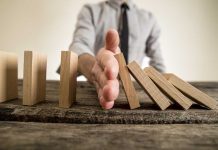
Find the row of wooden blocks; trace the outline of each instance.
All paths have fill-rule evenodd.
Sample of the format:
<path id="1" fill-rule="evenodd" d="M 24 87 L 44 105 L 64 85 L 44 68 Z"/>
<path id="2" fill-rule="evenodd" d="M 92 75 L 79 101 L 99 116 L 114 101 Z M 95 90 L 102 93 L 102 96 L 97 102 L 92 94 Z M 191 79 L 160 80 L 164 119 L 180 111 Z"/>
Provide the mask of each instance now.
<path id="1" fill-rule="evenodd" d="M 46 92 L 46 80 L 47 58 L 45 55 L 36 52 L 28 51 L 24 51 L 24 61 L 23 84 L 23 96 L 22 101 L 23 105 L 27 105 L 30 106 L 36 104 L 45 100 Z M 77 54 L 76 54 L 71 51 L 61 51 L 61 68 L 60 79 L 59 106 L 65 108 L 69 108 L 76 99 L 76 92 L 77 80 L 76 82 L 77 74 L 77 70 L 78 58 Z M 4 102 L 10 100 L 18 98 L 18 60 L 16 55 L 11 53 L 4 52 L 0 52 L 0 102 Z"/>
<path id="2" fill-rule="evenodd" d="M 115 55 L 115 57 L 119 64 L 119 76 L 123 86 L 130 108 L 133 109 L 140 107 L 140 105 L 130 74 L 131 74 L 153 101 L 158 105 L 161 110 L 166 110 L 171 104 L 177 104 L 185 110 L 190 108 L 192 104 L 197 103 L 209 109 L 215 109 L 217 104 L 216 100 L 215 100 L 173 74 L 162 74 L 160 73 L 152 67 L 148 67 L 142 70 L 138 64 L 134 61 L 127 65 L 126 64 L 123 54 L 122 53 Z M 46 90 L 46 76 L 47 60 L 46 56 L 36 52 L 28 51 L 24 51 L 24 65 L 23 88 L 23 105 L 33 105 L 45 100 Z M 76 100 L 77 73 L 78 61 L 78 55 L 70 51 L 62 51 L 61 54 L 60 88 L 59 97 L 59 106 L 63 108 L 69 108 Z M 17 55 L 5 52 L 0 52 L 0 102 L 18 98 L 18 89 L 17 82 L 18 67 Z"/>
<path id="3" fill-rule="evenodd" d="M 209 109 L 216 109 L 217 105 L 217 101 L 199 90 L 183 80 L 177 76 L 173 74 L 162 74 L 152 67 L 146 67 L 143 71 L 138 64 L 134 61 L 127 65 L 126 64 L 124 57 L 122 53 L 115 55 L 115 57 L 119 64 L 119 76 L 123 86 L 130 108 L 133 109 L 140 107 L 140 104 L 138 99 L 137 94 L 133 85 L 130 74 L 134 77 L 134 78 L 141 86 L 148 95 L 153 101 L 153 102 L 157 104 L 161 110 L 167 109 L 170 105 L 175 104 L 179 105 L 182 109 L 187 110 L 195 103 L 199 104 Z"/>

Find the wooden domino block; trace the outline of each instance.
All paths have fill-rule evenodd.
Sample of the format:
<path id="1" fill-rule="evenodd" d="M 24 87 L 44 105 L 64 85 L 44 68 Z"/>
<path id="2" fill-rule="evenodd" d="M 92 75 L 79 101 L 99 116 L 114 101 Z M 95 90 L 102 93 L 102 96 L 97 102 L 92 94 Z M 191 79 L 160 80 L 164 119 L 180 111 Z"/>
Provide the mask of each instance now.
<path id="1" fill-rule="evenodd" d="M 136 80 L 142 87 L 144 90 L 150 97 L 160 108 L 162 110 L 164 110 L 171 105 L 170 102 L 170 101 L 158 88 L 152 81 L 145 73 L 135 61 L 131 62 L 133 63 L 128 64 L 128 69 L 129 67 L 130 72 L 132 75 Z"/>
<path id="2" fill-rule="evenodd" d="M 125 94 L 127 98 L 130 108 L 130 109 L 134 109 L 140 107 L 139 101 L 132 81 L 127 67 L 126 68 L 126 63 L 124 57 L 122 53 L 115 55 L 115 57 L 117 60 L 119 64 L 119 76 L 123 86 Z"/>
<path id="3" fill-rule="evenodd" d="M 193 103 L 190 99 L 185 96 L 178 90 L 169 82 L 166 80 L 164 76 L 155 69 L 152 67 L 148 67 L 144 69 L 144 71 L 156 84 L 159 87 L 169 96 L 171 97 L 173 101 L 179 105 L 184 109 L 187 110 Z"/>
<path id="4" fill-rule="evenodd" d="M 164 75 L 169 82 L 171 83 L 177 88 L 185 94 L 192 98 L 195 102 L 205 106 L 210 109 L 215 109 L 217 108 L 216 104 L 217 106 L 217 101 L 212 98 L 206 94 L 202 92 L 190 84 L 186 82 L 180 78 L 173 74 L 164 74 Z"/>
<path id="5" fill-rule="evenodd" d="M 45 55 L 35 52 L 29 51 L 25 51 L 24 54 L 24 68 L 23 87 L 23 105 L 28 105 L 30 106 L 38 103 L 45 100 L 46 90 L 46 74 L 47 62 L 47 58 Z"/>
<path id="6" fill-rule="evenodd" d="M 59 103 L 59 107 L 65 108 L 69 108 L 76 100 L 76 95 L 77 77 L 78 58 L 78 55 L 71 51 L 62 51 L 61 54 L 61 60 L 60 79 L 60 92 Z"/>
<path id="7" fill-rule="evenodd" d="M 15 99 L 18 97 L 18 62 L 17 57 L 15 54 L 6 52 L 0 51 L 0 102 L 3 102 L 8 100 Z"/>

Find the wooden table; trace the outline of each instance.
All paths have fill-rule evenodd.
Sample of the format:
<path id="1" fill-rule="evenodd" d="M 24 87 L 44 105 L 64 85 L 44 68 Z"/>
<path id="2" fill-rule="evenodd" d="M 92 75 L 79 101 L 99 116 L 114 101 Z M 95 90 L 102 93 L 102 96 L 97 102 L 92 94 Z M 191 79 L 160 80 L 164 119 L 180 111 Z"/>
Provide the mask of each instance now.
<path id="1" fill-rule="evenodd" d="M 122 90 L 116 103 L 114 108 L 110 110 L 102 110 L 98 102 L 96 92 L 93 86 L 85 82 L 79 82 L 77 92 L 77 101 L 73 107 L 69 109 L 63 109 L 58 107 L 58 97 L 59 83 L 56 81 L 47 81 L 47 90 L 46 101 L 35 106 L 30 107 L 21 105 L 22 91 L 22 81 L 19 81 L 19 99 L 0 104 L 0 144 L 0 149 L 40 149 L 44 148 L 51 149 L 59 149 L 63 148 L 68 149 L 133 149 L 176 149 L 217 149 L 218 145 L 218 110 L 208 110 L 197 105 L 192 106 L 190 110 L 185 111 L 174 105 L 165 111 L 160 111 L 158 108 L 149 98 L 137 84 L 134 84 L 136 88 L 142 107 L 135 110 L 129 110 L 126 99 Z M 218 83 L 214 82 L 207 83 L 197 82 L 191 84 L 218 100 Z"/>

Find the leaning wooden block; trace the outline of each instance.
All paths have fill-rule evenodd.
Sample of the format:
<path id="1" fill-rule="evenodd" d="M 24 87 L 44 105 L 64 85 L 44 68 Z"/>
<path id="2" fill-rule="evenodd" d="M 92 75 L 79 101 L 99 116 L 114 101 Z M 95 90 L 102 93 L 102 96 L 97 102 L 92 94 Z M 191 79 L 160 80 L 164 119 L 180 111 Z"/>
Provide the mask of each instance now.
<path id="1" fill-rule="evenodd" d="M 9 100 L 14 99 L 18 97 L 18 62 L 17 57 L 15 54 L 2 51 L 0 51 L 0 102 L 3 102 Z"/>
<path id="2" fill-rule="evenodd" d="M 24 68 L 23 87 L 23 105 L 28 105 L 30 106 L 38 103 L 45 100 L 46 90 L 46 72 L 47 62 L 47 58 L 45 55 L 35 52 L 29 51 L 25 51 L 24 54 Z"/>
<path id="3" fill-rule="evenodd" d="M 186 97 L 178 90 L 168 81 L 166 80 L 164 76 L 155 69 L 152 67 L 148 67 L 144 69 L 144 71 L 156 84 L 159 87 L 169 96 L 171 97 L 173 101 L 179 105 L 184 109 L 187 110 L 193 103 L 190 99 Z"/>
<path id="4" fill-rule="evenodd" d="M 130 108 L 130 109 L 134 109 L 140 107 L 139 101 L 137 95 L 132 81 L 127 67 L 126 68 L 126 63 L 124 58 L 123 53 L 122 53 L 115 55 L 115 57 L 117 60 L 119 64 L 119 76 L 121 81 L 127 98 Z"/>
<path id="5" fill-rule="evenodd" d="M 78 57 L 74 52 L 70 51 L 62 51 L 61 54 L 61 60 L 60 79 L 60 92 L 59 103 L 59 107 L 65 108 L 69 108 L 76 100 L 76 93 L 77 79 L 76 81 L 77 75 Z"/>
<path id="6" fill-rule="evenodd" d="M 160 108 L 162 110 L 164 110 L 171 105 L 170 102 L 170 101 L 158 88 L 146 74 L 134 60 L 132 63 L 128 64 L 128 69 L 129 67 L 130 72 L 137 81 L 142 87 L 145 91 L 151 98 Z"/>
<path id="7" fill-rule="evenodd" d="M 205 106 L 210 109 L 215 109 L 217 108 L 216 104 L 217 106 L 217 101 L 206 94 L 202 92 L 190 84 L 181 79 L 175 75 L 173 74 L 164 74 L 164 75 L 169 82 L 171 83 L 177 88 L 185 94 L 192 98 L 195 102 Z"/>

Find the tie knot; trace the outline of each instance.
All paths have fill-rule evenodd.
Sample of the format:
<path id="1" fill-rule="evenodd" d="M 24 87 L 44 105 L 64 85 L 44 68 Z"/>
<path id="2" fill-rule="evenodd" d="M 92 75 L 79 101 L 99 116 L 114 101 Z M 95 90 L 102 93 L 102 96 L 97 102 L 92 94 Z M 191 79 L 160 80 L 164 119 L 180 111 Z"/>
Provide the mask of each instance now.
<path id="1" fill-rule="evenodd" d="M 129 9 L 129 5 L 128 7 L 127 3 L 123 2 L 125 3 L 122 3 L 121 8 L 127 10 Z"/>

